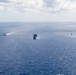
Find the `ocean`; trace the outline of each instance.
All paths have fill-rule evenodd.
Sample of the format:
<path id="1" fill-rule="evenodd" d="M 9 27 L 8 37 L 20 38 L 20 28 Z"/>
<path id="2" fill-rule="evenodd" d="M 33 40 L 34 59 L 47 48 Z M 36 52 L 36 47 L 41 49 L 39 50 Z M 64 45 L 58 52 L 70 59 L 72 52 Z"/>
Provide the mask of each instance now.
<path id="1" fill-rule="evenodd" d="M 33 23 L 34 22 L 26 23 L 8 22 L 4 22 L 6 23 L 0 23 L 0 75 L 75 75 L 76 73 L 76 23 L 70 22 L 64 22 L 40 23 L 37 22 Z M 33 40 L 33 34 L 37 34 L 38 35 L 37 40 Z M 7 36 L 3 36 L 4 32 L 6 35 Z"/>

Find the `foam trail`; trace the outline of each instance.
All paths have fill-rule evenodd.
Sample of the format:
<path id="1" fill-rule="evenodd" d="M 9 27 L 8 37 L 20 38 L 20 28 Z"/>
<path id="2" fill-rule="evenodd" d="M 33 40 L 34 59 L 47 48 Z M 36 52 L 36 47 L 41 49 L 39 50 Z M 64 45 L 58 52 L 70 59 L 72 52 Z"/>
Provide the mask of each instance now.
<path id="1" fill-rule="evenodd" d="M 37 39 L 42 39 L 39 37 L 37 37 Z"/>
<path id="2" fill-rule="evenodd" d="M 7 33 L 7 35 L 11 35 L 15 33 L 16 32 L 10 32 L 12 33 Z"/>
<path id="3" fill-rule="evenodd" d="M 42 39 L 39 37 L 37 37 L 37 39 Z M 32 36 L 31 39 L 33 39 Z"/>

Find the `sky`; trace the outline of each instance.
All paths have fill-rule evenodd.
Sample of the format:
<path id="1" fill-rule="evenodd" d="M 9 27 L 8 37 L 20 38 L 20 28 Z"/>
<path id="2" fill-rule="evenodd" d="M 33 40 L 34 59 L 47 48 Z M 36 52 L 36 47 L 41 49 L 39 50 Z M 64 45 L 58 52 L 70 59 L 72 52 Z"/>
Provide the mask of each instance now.
<path id="1" fill-rule="evenodd" d="M 66 21 L 75 22 L 76 20 L 76 0 L 0 0 L 0 22 L 68 22 Z"/>

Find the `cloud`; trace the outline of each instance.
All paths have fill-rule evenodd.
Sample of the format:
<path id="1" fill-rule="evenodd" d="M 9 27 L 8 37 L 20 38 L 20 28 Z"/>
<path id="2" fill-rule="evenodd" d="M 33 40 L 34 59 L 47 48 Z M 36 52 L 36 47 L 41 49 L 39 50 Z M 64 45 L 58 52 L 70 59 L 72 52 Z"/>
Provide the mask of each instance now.
<path id="1" fill-rule="evenodd" d="M 42 11 L 52 13 L 56 12 L 54 13 L 58 12 L 70 10 L 75 10 L 76 8 L 76 0 L 0 0 L 0 9 L 3 8 L 8 8 L 6 9 L 10 8 L 8 9 L 14 9 L 20 11 L 33 10 Z"/>
<path id="2" fill-rule="evenodd" d="M 5 3 L 10 1 L 7 0 L 0 0 L 0 2 L 1 2 Z"/>
<path id="3" fill-rule="evenodd" d="M 44 8 L 42 8 L 48 12 L 60 12 L 61 11 L 74 9 L 76 8 L 76 0 L 44 0 Z"/>

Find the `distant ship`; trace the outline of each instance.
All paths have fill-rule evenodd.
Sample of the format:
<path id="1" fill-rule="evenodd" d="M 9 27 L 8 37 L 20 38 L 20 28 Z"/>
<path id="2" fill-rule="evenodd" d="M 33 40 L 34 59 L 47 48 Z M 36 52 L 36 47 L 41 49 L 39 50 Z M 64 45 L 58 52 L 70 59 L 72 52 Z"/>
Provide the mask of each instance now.
<path id="1" fill-rule="evenodd" d="M 73 33 L 71 33 L 71 35 L 72 37 Z"/>
<path id="2" fill-rule="evenodd" d="M 33 40 L 36 40 L 37 38 L 37 34 L 33 34 Z"/>
<path id="3" fill-rule="evenodd" d="M 6 36 L 6 33 L 3 33 L 3 36 Z"/>

